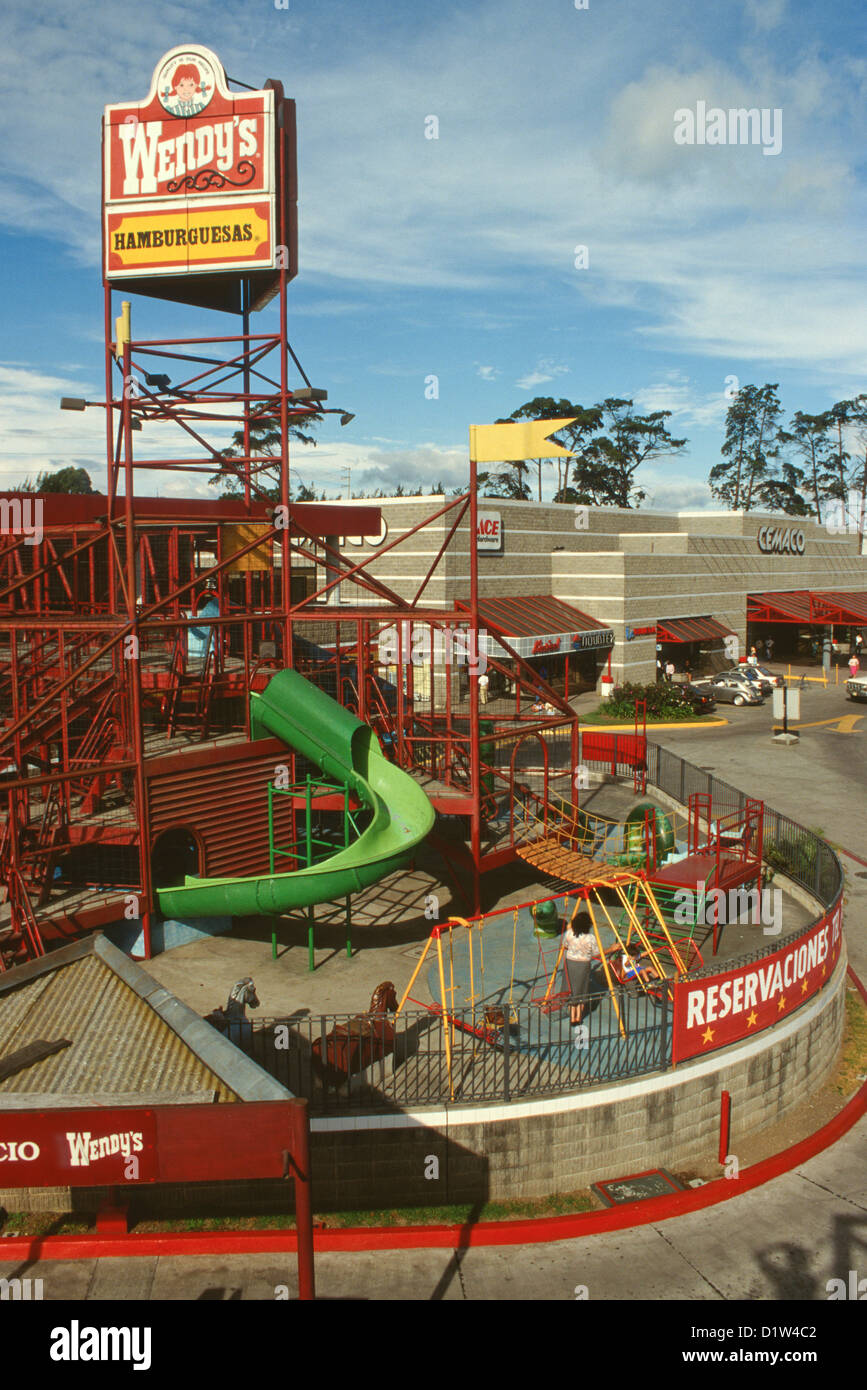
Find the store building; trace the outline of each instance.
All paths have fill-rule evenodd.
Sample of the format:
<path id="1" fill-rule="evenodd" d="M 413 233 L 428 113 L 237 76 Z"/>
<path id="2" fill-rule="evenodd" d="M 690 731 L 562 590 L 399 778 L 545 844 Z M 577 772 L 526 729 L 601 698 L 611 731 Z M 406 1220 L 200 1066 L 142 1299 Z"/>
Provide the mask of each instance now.
<path id="1" fill-rule="evenodd" d="M 658 657 L 695 672 L 720 669 L 770 636 L 774 662 L 820 653 L 834 639 L 845 651 L 858 629 L 867 637 L 867 560 L 857 534 L 836 535 L 815 522 L 767 514 L 702 511 L 674 513 L 483 499 L 479 508 L 479 594 L 482 619 L 525 657 L 572 695 L 609 672 L 615 681 L 653 681 Z M 455 511 L 434 517 L 452 499 L 420 497 L 376 500 L 383 517 L 380 546 L 419 528 L 376 561 L 375 576 L 409 600 L 423 587 L 423 601 L 428 608 L 467 607 L 470 584 L 469 525 L 466 515 L 446 546 Z M 339 545 L 348 560 L 369 554 L 371 541 L 343 537 Z"/>

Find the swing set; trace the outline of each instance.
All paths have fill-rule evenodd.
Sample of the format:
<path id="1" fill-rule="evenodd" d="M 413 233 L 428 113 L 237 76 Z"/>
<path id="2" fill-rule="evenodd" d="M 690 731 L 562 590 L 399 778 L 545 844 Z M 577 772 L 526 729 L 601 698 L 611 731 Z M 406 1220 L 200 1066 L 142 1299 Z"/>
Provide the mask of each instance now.
<path id="1" fill-rule="evenodd" d="M 621 1002 L 622 991 L 644 994 L 656 1008 L 672 996 L 672 982 L 703 962 L 698 946 L 688 937 L 675 940 L 644 870 L 615 872 L 579 886 L 567 894 L 496 911 L 471 920 L 456 916 L 433 928 L 396 1011 L 398 1016 L 409 1001 L 445 1021 L 445 1050 L 450 1070 L 453 1035 L 457 1030 L 491 1046 L 502 1046 L 504 1031 L 518 1022 L 518 1004 L 528 1002 L 548 1014 L 564 1008 L 571 993 L 556 988 L 565 955 L 564 915 L 557 914 L 554 934 L 538 929 L 556 904 L 562 903 L 572 926 L 582 911 L 589 916 L 601 966 L 621 1037 L 627 1037 Z M 412 997 L 412 989 L 433 949 L 435 953 L 439 1002 L 427 1003 Z M 517 978 L 522 948 L 526 949 L 534 922 L 538 957 L 530 980 Z M 512 915 L 508 972 L 504 972 L 504 916 Z M 545 955 L 544 937 L 557 946 L 552 963 Z M 520 990 L 537 990 L 528 997 L 515 1000 L 516 982 Z M 492 996 L 504 994 L 508 985 L 508 1000 L 491 1003 Z M 485 965 L 486 935 L 488 942 L 488 971 Z"/>

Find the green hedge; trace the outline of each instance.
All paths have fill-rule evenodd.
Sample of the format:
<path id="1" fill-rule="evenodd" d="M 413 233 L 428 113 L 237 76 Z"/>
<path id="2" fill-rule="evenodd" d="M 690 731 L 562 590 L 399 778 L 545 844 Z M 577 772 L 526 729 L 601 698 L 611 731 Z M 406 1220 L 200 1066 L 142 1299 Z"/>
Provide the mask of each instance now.
<path id="1" fill-rule="evenodd" d="M 695 710 L 682 698 L 678 685 L 660 682 L 646 685 L 628 682 L 615 688 L 602 706 L 605 713 L 622 718 L 634 717 L 635 701 L 647 700 L 647 719 L 685 720 L 695 718 Z"/>

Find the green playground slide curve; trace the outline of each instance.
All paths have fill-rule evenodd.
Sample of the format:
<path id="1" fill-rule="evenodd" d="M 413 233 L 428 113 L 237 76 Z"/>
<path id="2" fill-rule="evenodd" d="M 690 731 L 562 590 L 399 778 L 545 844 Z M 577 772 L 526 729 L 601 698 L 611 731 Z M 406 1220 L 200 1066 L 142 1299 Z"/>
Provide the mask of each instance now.
<path id="1" fill-rule="evenodd" d="M 157 890 L 160 914 L 177 919 L 221 915 L 270 915 L 337 899 L 364 889 L 405 864 L 434 825 L 434 809 L 423 790 L 410 775 L 388 761 L 373 730 L 292 669 L 276 673 L 262 694 L 251 693 L 251 737 L 275 736 L 314 763 L 330 778 L 347 787 L 374 816 L 355 842 L 309 868 L 254 877 L 186 878 L 182 885 Z"/>

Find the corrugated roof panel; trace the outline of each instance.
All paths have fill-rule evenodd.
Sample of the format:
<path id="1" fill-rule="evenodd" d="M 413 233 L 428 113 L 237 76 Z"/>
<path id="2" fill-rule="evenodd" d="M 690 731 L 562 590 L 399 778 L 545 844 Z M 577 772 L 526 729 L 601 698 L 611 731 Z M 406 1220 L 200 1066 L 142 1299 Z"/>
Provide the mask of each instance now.
<path id="1" fill-rule="evenodd" d="M 40 1039 L 68 1038 L 73 1045 L 0 1082 L 0 1094 L 33 1092 L 92 1095 L 141 1092 L 183 1094 L 211 1089 L 221 1101 L 235 1100 L 234 1094 L 196 1055 L 162 1019 L 100 960 L 90 955 L 32 981 L 0 998 L 0 1056 Z"/>
<path id="2" fill-rule="evenodd" d="M 659 620 L 657 624 L 657 634 L 660 639 L 676 642 L 688 642 L 718 639 L 732 634 L 732 630 L 717 620 L 709 617 L 702 618 L 687 618 Z"/>
<path id="3" fill-rule="evenodd" d="M 867 623 L 867 591 L 812 591 L 811 598 L 814 610 L 818 608 L 823 611 L 833 610 L 835 621 L 846 622 Z M 817 615 L 813 612 L 814 622 Z"/>
<path id="4" fill-rule="evenodd" d="M 747 604 L 747 617 L 758 620 L 781 621 L 789 621 L 809 624 L 811 622 L 810 597 L 809 591 L 798 591 L 778 592 L 770 591 L 748 595 Z"/>

